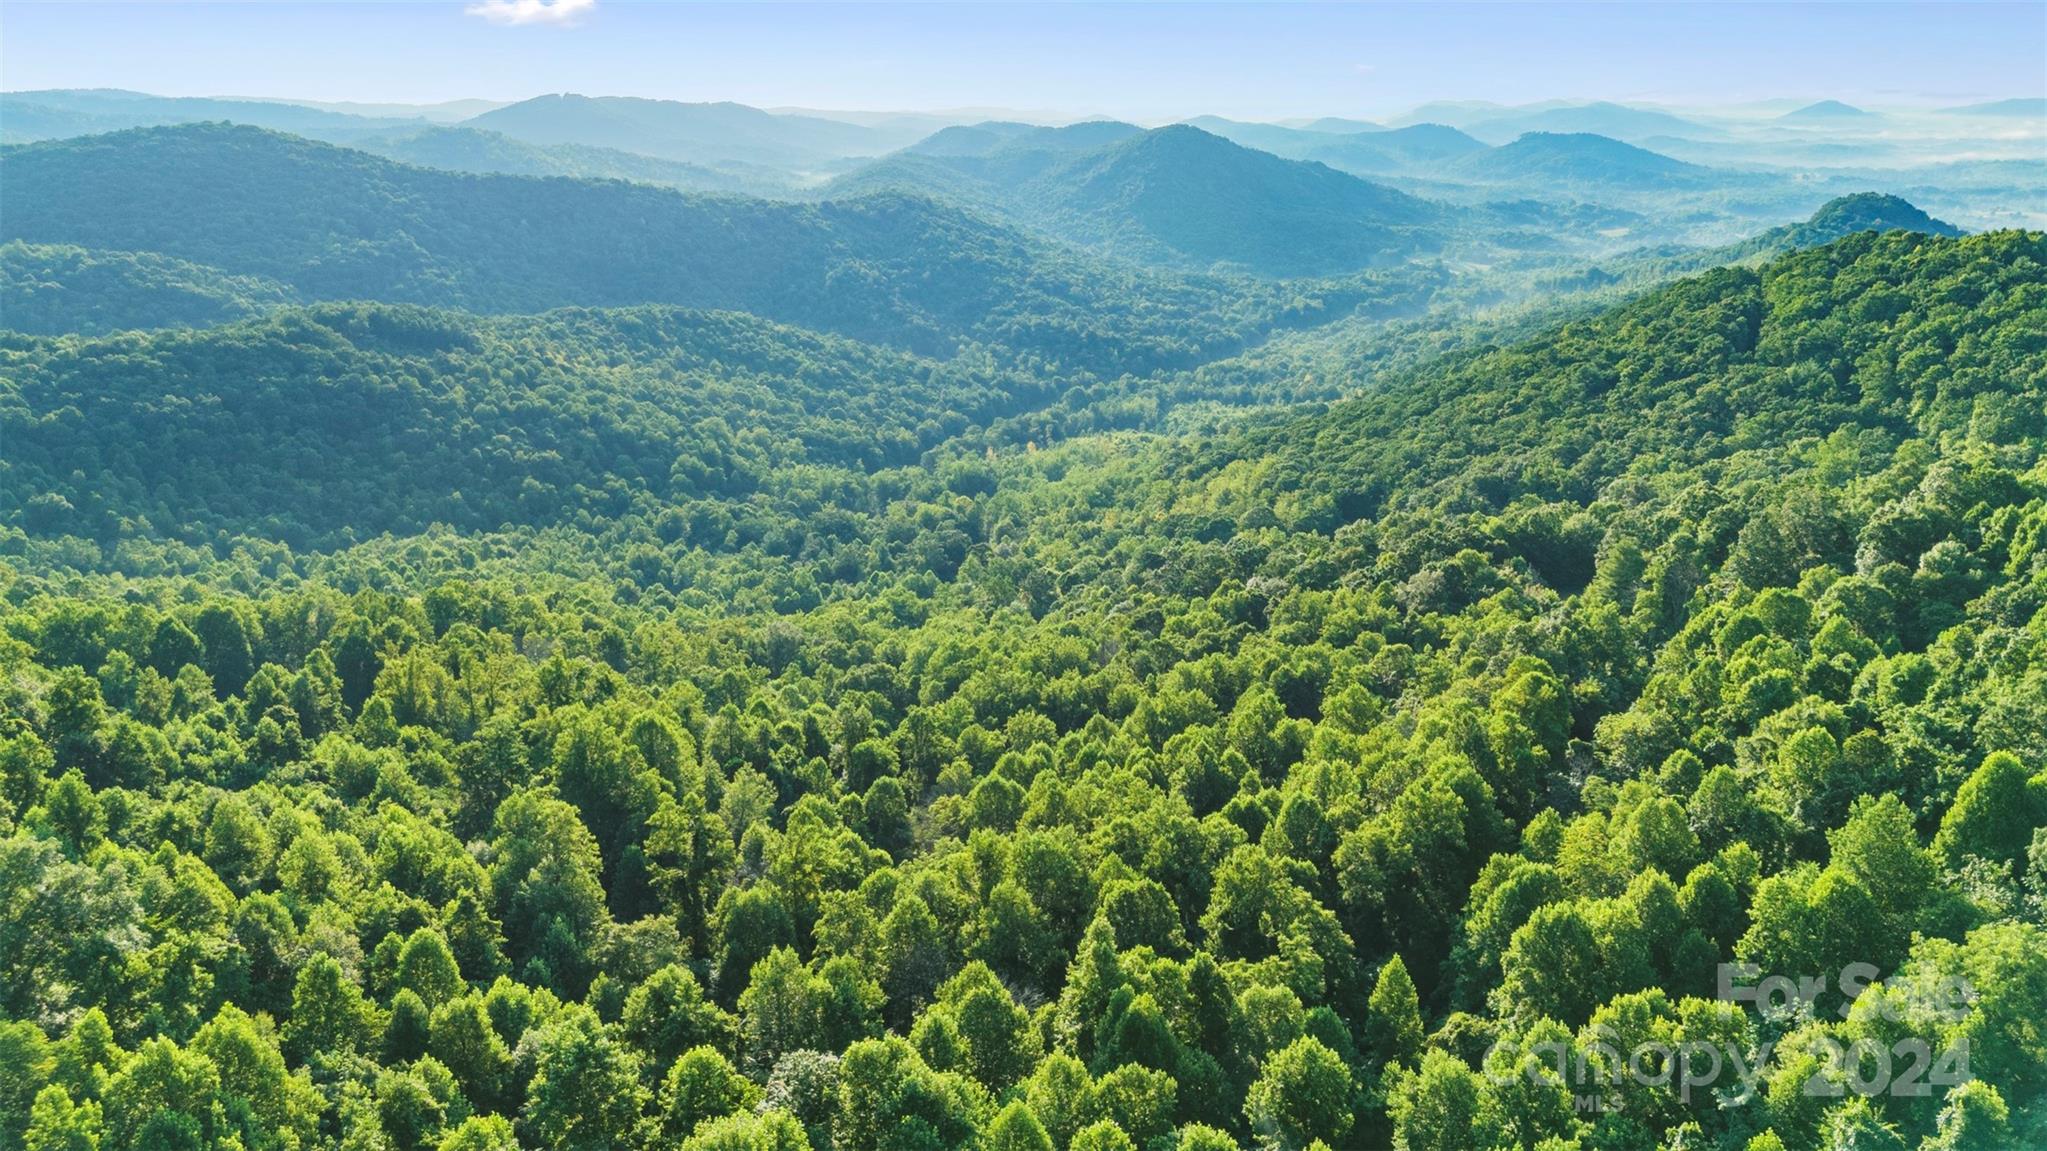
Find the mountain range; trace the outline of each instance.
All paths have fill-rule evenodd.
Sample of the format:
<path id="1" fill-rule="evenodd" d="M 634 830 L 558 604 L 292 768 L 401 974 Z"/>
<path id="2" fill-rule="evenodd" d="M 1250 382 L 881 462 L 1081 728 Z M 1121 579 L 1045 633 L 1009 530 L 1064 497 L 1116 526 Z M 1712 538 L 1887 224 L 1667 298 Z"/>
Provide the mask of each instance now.
<path id="1" fill-rule="evenodd" d="M 827 197 L 891 189 L 938 195 L 1047 231 L 1067 241 L 1139 261 L 1201 268 L 1224 266 L 1275 276 L 1333 274 L 1404 259 L 1437 246 L 1449 213 L 1440 206 L 1316 163 L 1282 159 L 1183 124 L 1148 131 L 1116 122 L 1090 122 L 1056 129 L 985 125 L 953 129 L 826 185 Z"/>
<path id="2" fill-rule="evenodd" d="M 1902 172 L 1698 163 L 1585 127 L 1676 131 L 1662 110 L 1575 105 L 1457 110 L 1413 124 L 868 119 L 585 97 L 418 110 L 159 105 L 116 92 L 21 106 L 90 132 L 0 147 L 0 1151 L 1265 1151 L 1398 1147 L 1416 1151 L 1975 1151 L 2047 1143 L 2047 286 L 2047 232 L 1954 227 L 2028 209 L 2026 163 L 1927 138 L 2025 137 L 2026 122 L 1885 112 L 1885 144 L 1946 157 Z M 1734 964 L 1754 973 L 1864 972 L 1882 981 L 1778 1009 L 1711 998 Z M 1940 1091 L 1840 1091 L 1890 1052 L 1969 1052 Z M 1851 147 L 1853 133 L 1776 123 L 1788 100 L 1712 123 L 1732 146 Z M 1672 1090 L 1676 1050 L 1739 1062 L 1711 1091 Z M 212 113 L 298 117 L 298 132 L 209 119 Z"/>
<path id="3" fill-rule="evenodd" d="M 1588 133 L 1531 132 L 1499 147 L 1466 153 L 1446 168 L 1449 175 L 1483 183 L 1560 186 L 1608 186 L 1637 189 L 1695 186 L 1717 178 L 1712 169 L 1688 163 L 1605 136 Z"/>
<path id="4" fill-rule="evenodd" d="M 1340 285 L 1301 293 L 1105 262 L 928 198 L 889 192 L 803 203 L 693 194 L 628 182 L 461 174 L 405 165 L 362 152 L 248 127 L 204 124 L 128 131 L 17 147 L 0 155 L 7 196 L 0 241 L 72 246 L 100 253 L 154 253 L 181 263 L 125 274 L 123 282 L 221 283 L 220 276 L 285 287 L 299 300 L 371 299 L 503 312 L 652 303 L 737 311 L 924 353 L 948 353 L 966 340 L 1003 345 L 1101 372 L 1148 370 L 1253 339 L 1305 301 L 1355 299 L 1359 290 Z M 1129 190 L 1142 220 L 1146 190 L 1136 177 L 1119 182 L 1114 168 L 1077 187 L 1103 204 Z M 1348 179 L 1320 169 L 1310 179 Z"/>
<path id="5" fill-rule="evenodd" d="M 1632 142 L 1665 135 L 1709 138 L 1719 134 L 1716 128 L 1660 110 L 1601 101 L 1584 104 L 1545 104 L 1520 107 L 1452 103 L 1425 105 L 1390 122 L 1396 125 L 1437 122 L 1457 127 L 1488 143 L 1503 144 L 1529 132 L 1598 134 Z"/>
<path id="6" fill-rule="evenodd" d="M 1824 100 L 1797 108 L 1778 117 L 1779 121 L 1837 124 L 1844 122 L 1871 121 L 1881 118 L 1876 114 L 1837 100 Z"/>
<path id="7" fill-rule="evenodd" d="M 918 126 L 907 128 L 871 127 L 805 115 L 779 115 L 732 102 L 692 103 L 624 97 L 592 97 L 566 94 L 539 97 L 487 111 L 464 124 L 539 145 L 579 144 L 633 151 L 658 158 L 700 164 L 765 164 L 796 168 L 821 166 L 846 157 L 876 155 L 911 143 L 926 133 Z"/>

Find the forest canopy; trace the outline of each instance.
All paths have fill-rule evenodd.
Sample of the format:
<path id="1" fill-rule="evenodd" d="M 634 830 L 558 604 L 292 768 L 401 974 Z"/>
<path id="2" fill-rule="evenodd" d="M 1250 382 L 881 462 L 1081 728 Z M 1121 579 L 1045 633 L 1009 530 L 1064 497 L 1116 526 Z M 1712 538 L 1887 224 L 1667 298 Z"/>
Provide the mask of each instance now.
<path id="1" fill-rule="evenodd" d="M 1221 281 L 1040 263 L 1026 240 L 908 199 L 769 208 L 609 183 L 432 175 L 446 187 L 401 195 L 418 171 L 245 129 L 201 125 L 147 136 L 166 171 L 205 177 L 225 149 L 276 211 L 323 165 L 383 188 L 417 251 L 362 238 L 241 248 L 241 225 L 189 229 L 102 201 L 106 138 L 9 151 L 6 178 L 58 189 L 6 223 L 11 282 L 71 282 L 165 317 L 143 328 L 52 305 L 0 340 L 0 1150 L 1083 1151 L 1995 1148 L 2047 1142 L 2047 236 L 1868 233 L 1687 279 L 1530 335 L 1407 354 L 1349 399 L 1168 435 L 1132 416 L 1282 320 L 1293 288 L 1234 298 Z M 821 276 L 875 274 L 887 313 L 833 314 L 746 282 L 610 307 L 530 278 L 432 197 L 495 213 L 602 205 L 595 229 L 634 213 L 787 239 Z M 933 285 L 856 254 L 880 232 L 968 253 Z"/>

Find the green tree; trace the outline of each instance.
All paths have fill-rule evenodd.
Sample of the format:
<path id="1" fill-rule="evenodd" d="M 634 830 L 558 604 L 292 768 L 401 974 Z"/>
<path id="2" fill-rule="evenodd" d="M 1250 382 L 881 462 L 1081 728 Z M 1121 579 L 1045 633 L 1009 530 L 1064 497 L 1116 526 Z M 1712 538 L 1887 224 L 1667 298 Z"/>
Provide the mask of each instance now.
<path id="1" fill-rule="evenodd" d="M 240 795 L 228 794 L 215 803 L 208 822 L 203 858 L 219 877 L 239 894 L 247 894 L 264 876 L 270 864 L 273 847 L 267 830 Z"/>
<path id="2" fill-rule="evenodd" d="M 283 1030 L 286 1051 L 301 1064 L 317 1053 L 351 1053 L 365 1050 L 380 1030 L 374 1006 L 368 1002 L 357 985 L 333 957 L 323 954 L 313 956 L 298 974 L 294 987 L 290 1017 Z"/>
<path id="3" fill-rule="evenodd" d="M 428 1053 L 451 1071 L 467 1100 L 481 1111 L 499 1112 L 509 1107 L 511 1080 L 514 1070 L 514 1057 L 494 1029 L 481 998 L 471 994 L 444 1003 L 432 1012 Z"/>
<path id="4" fill-rule="evenodd" d="M 1086 1120 L 1093 1083 L 1086 1066 L 1065 1051 L 1053 1050 L 1041 1059 L 1025 1086 L 1023 1099 L 1036 1119 L 1042 1124 L 1055 1146 L 1067 1145 Z"/>
<path id="5" fill-rule="evenodd" d="M 1353 1084 L 1349 1070 L 1335 1053 L 1314 1038 L 1302 1038 L 1268 1058 L 1259 1079 L 1251 1085 L 1245 1104 L 1245 1116 L 1253 1130 L 1287 1148 L 1303 1148 L 1318 1140 L 1334 1142 L 1347 1133 L 1353 1124 Z"/>
<path id="6" fill-rule="evenodd" d="M 43 810 L 49 825 L 69 854 L 75 857 L 83 856 L 103 839 L 105 828 L 104 812 L 98 799 L 78 768 L 71 768 L 46 793 Z"/>
<path id="7" fill-rule="evenodd" d="M 1012 1101 L 997 1114 L 984 1134 L 982 1144 L 986 1151 L 1054 1151 L 1052 1140 L 1027 1106 L 1022 1101 Z"/>
<path id="8" fill-rule="evenodd" d="M 1500 992 L 1509 1012 L 1519 1018 L 1550 1018 L 1574 1027 L 1586 1021 L 1601 997 L 1597 979 L 1591 976 L 1603 967 L 1592 925 L 1576 904 L 1561 903 L 1538 908 L 1525 924 L 1515 931 L 1502 963 L 1503 980 Z"/>
<path id="9" fill-rule="evenodd" d="M 524 791 L 511 796 L 497 811 L 490 883 L 495 913 L 505 929 L 507 953 L 522 977 L 577 996 L 593 974 L 589 960 L 600 930 L 609 922 L 597 843 L 571 806 L 538 791 Z"/>
<path id="10" fill-rule="evenodd" d="M 660 1102 L 663 1130 L 670 1139 L 678 1139 L 695 1131 L 703 1122 L 751 1108 L 759 1094 L 759 1089 L 737 1072 L 723 1056 L 709 1047 L 695 1047 L 684 1053 L 672 1066 L 663 1084 Z"/>
<path id="11" fill-rule="evenodd" d="M 149 647 L 149 665 L 165 678 L 175 678 L 184 666 L 201 664 L 204 658 L 204 650 L 199 639 L 185 623 L 173 616 L 165 616 L 156 624 Z"/>
<path id="12" fill-rule="evenodd" d="M 1380 1067 L 1413 1066 L 1421 1054 L 1423 1033 L 1418 994 L 1401 958 L 1396 954 L 1382 967 L 1368 1003 L 1363 1035 L 1366 1054 Z"/>
<path id="13" fill-rule="evenodd" d="M 255 669 L 250 639 L 240 616 L 222 603 L 210 603 L 203 607 L 193 621 L 192 630 L 204 652 L 200 665 L 210 678 L 216 689 L 224 695 L 239 695 Z"/>
<path id="14" fill-rule="evenodd" d="M 465 990 L 462 974 L 443 936 L 432 928 L 422 927 L 407 937 L 400 951 L 395 981 L 397 986 L 414 992 L 430 1010 L 454 999 Z"/>
<path id="15" fill-rule="evenodd" d="M 431 1012 L 422 998 L 409 988 L 400 988 L 393 997 L 380 1042 L 381 1059 L 387 1064 L 405 1063 L 417 1059 L 428 1052 L 431 1036 Z"/>
<path id="16" fill-rule="evenodd" d="M 648 1125 L 643 1116 L 649 1097 L 630 1051 L 609 1036 L 601 1023 L 588 1010 L 570 1009 L 543 1030 L 537 1040 L 533 1076 L 527 1092 L 521 1123 L 522 1141 L 537 1149 L 576 1149 L 580 1151 L 625 1151 L 644 1146 Z"/>
<path id="17" fill-rule="evenodd" d="M 1138 1151 L 1138 1144 L 1125 1132 L 1112 1121 L 1102 1120 L 1088 1125 L 1077 1132 L 1069 1146 L 1069 1151 Z"/>
<path id="18" fill-rule="evenodd" d="M 732 891 L 720 906 L 721 946 L 718 956 L 716 984 L 722 1002 L 735 1006 L 756 965 L 766 959 L 778 948 L 788 947 L 795 942 L 795 925 L 782 892 L 771 882 Z"/>
<path id="19" fill-rule="evenodd" d="M 55 767 L 55 758 L 45 744 L 33 732 L 22 732 L 0 740 L 0 802 L 6 805 L 6 814 L 17 818 L 25 814 L 40 801 Z"/>
<path id="20" fill-rule="evenodd" d="M 29 1125 L 38 1090 L 49 1077 L 54 1065 L 47 1038 L 39 1027 L 29 1021 L 9 1021 L 0 1024 L 0 1072 L 5 1072 L 0 1078 L 0 1134 L 11 1142 L 20 1140 L 22 1131 Z"/>
<path id="21" fill-rule="evenodd" d="M 1965 856 L 1974 856 L 2011 867 L 2023 860 L 2035 828 L 2047 824 L 2047 786 L 2032 787 L 2018 758 L 2005 751 L 1988 755 L 1980 767 L 1963 782 L 1934 839 L 1934 851 L 1951 867 L 1960 866 Z"/>
<path id="22" fill-rule="evenodd" d="M 689 1048 L 704 1046 L 728 1050 L 738 1030 L 738 1021 L 706 998 L 693 973 L 679 964 L 665 965 L 628 994 L 620 1019 L 621 1035 L 641 1052 L 656 1083 L 665 1077 L 672 1062 Z"/>
<path id="23" fill-rule="evenodd" d="M 892 1151 L 896 1148 L 957 1145 L 975 1137 L 974 1102 L 957 1079 L 940 1076 L 929 1069 L 907 1041 L 894 1037 L 855 1043 L 843 1053 L 840 1081 L 840 1107 L 834 1127 L 835 1143 L 843 1151 Z"/>
<path id="24" fill-rule="evenodd" d="M 1948 1092 L 1938 1119 L 1938 1132 L 1923 1144 L 1926 1151 L 1992 1151 L 2011 1146 L 2010 1117 L 2009 1109 L 1995 1086 L 1981 1080 L 1975 1080 L 1957 1086 Z"/>
<path id="25" fill-rule="evenodd" d="M 738 1003 L 744 1047 L 751 1062 L 765 1071 L 787 1052 L 817 1047 L 822 1035 L 825 988 L 789 947 L 777 947 L 752 967 L 751 977 Z"/>
<path id="26" fill-rule="evenodd" d="M 289 1075 L 273 1034 L 242 1010 L 229 1003 L 192 1038 L 191 1052 L 208 1060 L 218 1073 L 218 1089 L 230 1115 L 248 1115 L 242 1124 L 244 1140 L 252 1147 L 286 1147 L 306 1145 L 315 1137 L 323 1102 L 307 1078 Z"/>
<path id="27" fill-rule="evenodd" d="M 182 1049 L 167 1038 L 146 1039 L 109 1082 L 102 1104 L 107 1146 L 114 1151 L 133 1151 L 160 1146 L 173 1146 L 204 1133 L 211 1123 L 214 1101 L 221 1085 L 219 1070 L 203 1055 Z"/>
<path id="28" fill-rule="evenodd" d="M 992 1091 L 999 1091 L 1027 1075 L 1038 1054 L 1029 1014 L 1020 1007 L 984 964 L 971 963 L 939 990 L 939 1009 L 949 1016 L 966 1048 L 966 1071 Z"/>
<path id="29" fill-rule="evenodd" d="M 1389 1110 L 1400 1145 L 1412 1151 L 1452 1151 L 1492 1145 L 1492 1125 L 1484 1106 L 1482 1080 L 1460 1060 L 1446 1052 L 1432 1049 L 1424 1054 L 1419 1072 L 1399 1078 L 1389 1098 Z"/>
<path id="30" fill-rule="evenodd" d="M 53 1084 L 43 1088 L 35 1097 L 21 1145 L 25 1151 L 97 1151 L 102 1139 L 101 1109 L 96 1101 L 75 1104 L 63 1087 Z"/>
<path id="31" fill-rule="evenodd" d="M 445 1134 L 438 1145 L 436 1151 L 520 1151 L 513 1124 L 503 1117 L 496 1115 L 469 1116 Z"/>
<path id="32" fill-rule="evenodd" d="M 66 1088 L 71 1098 L 80 1101 L 95 1100 L 103 1094 L 107 1080 L 127 1057 L 116 1042 L 104 1010 L 99 1007 L 88 1008 L 74 1023 L 70 1031 L 53 1049 L 52 1080 Z"/>
<path id="33" fill-rule="evenodd" d="M 784 1112 L 770 1111 L 762 1113 L 730 1116 L 707 1123 L 680 1144 L 681 1151 L 812 1151 L 813 1145 L 802 1126 L 795 1118 Z"/>
<path id="34" fill-rule="evenodd" d="M 1894 793 L 1876 797 L 1866 797 L 1854 803 L 1844 824 L 1828 834 L 1833 864 L 1855 878 L 1885 912 L 1893 917 L 1912 914 L 1930 896 L 1937 878 L 1937 867 L 1931 855 L 1923 849 L 1910 812 Z"/>

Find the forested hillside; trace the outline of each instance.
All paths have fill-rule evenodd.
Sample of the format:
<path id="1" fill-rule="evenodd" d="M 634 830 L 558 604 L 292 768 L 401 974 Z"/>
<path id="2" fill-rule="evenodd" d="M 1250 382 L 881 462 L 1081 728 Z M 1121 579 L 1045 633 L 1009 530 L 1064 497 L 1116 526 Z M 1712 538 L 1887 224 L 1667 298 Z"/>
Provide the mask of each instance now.
<path id="1" fill-rule="evenodd" d="M 1308 292 L 1148 273 L 1086 260 L 950 207 L 895 194 L 807 205 L 693 195 L 625 182 L 457 174 L 396 164 L 364 153 L 248 128 L 214 124 L 124 132 L 11 148 L 0 161 L 8 193 L 0 240 L 158 253 L 234 275 L 274 278 L 309 299 L 370 299 L 500 312 L 651 303 L 734 310 L 926 353 L 948 353 L 964 340 L 1003 345 L 1022 356 L 1113 374 L 1182 366 L 1254 339 L 1299 311 L 1356 299 L 1356 285 L 1310 286 Z"/>
<path id="2" fill-rule="evenodd" d="M 789 191 L 787 182 L 772 170 L 750 170 L 736 164 L 720 169 L 615 149 L 574 143 L 536 144 L 480 128 L 436 124 L 352 140 L 351 146 L 408 164 L 454 171 L 530 176 L 555 176 L 628 180 L 701 192 L 771 195 Z"/>
<path id="3" fill-rule="evenodd" d="M 1530 132 L 1494 149 L 1466 154 L 1455 162 L 1454 169 L 1458 174 L 1481 181 L 1515 183 L 1542 181 L 1569 186 L 1598 185 L 1662 190 L 1704 183 L 1716 177 L 1708 170 L 1602 135 L 1585 132 L 1544 132 Z"/>
<path id="4" fill-rule="evenodd" d="M 227 121 L 325 139 L 350 139 L 403 126 L 404 120 L 356 116 L 283 102 L 160 96 L 115 89 L 85 89 L 11 92 L 0 95 L 0 142 L 14 143 L 88 135 L 137 127 Z"/>
<path id="5" fill-rule="evenodd" d="M 1285 160 L 1185 124 L 1144 131 L 1113 122 L 1089 122 L 1056 129 L 1001 125 L 947 129 L 914 148 L 834 181 L 832 192 L 898 190 L 939 195 L 1041 227 L 1060 238 L 1141 262 L 1202 269 L 1222 265 L 1269 276 L 1329 275 L 1393 263 L 1440 248 L 1454 214 L 1437 205 L 1317 163 Z"/>
<path id="6" fill-rule="evenodd" d="M 105 252 L 71 246 L 0 243 L 0 305 L 7 329 L 40 335 L 93 334 L 143 327 L 204 326 L 240 319 L 296 300 L 288 286 L 256 276 L 239 276 L 151 252 Z"/>
<path id="7" fill-rule="evenodd" d="M 541 144 L 585 144 L 622 149 L 660 158 L 705 163 L 777 163 L 813 166 L 840 157 L 873 155 L 910 143 L 923 134 L 916 126 L 893 125 L 869 126 L 805 115 L 779 115 L 732 102 L 701 103 L 565 94 L 536 97 L 489 111 L 468 122 L 473 127 Z"/>
<path id="8" fill-rule="evenodd" d="M 661 308 L 561 312 L 495 321 L 398 305 L 326 305 L 200 332 L 30 343 L 0 353 L 19 385 L 0 421 L 10 446 L 9 503 L 27 509 L 31 531 L 106 539 L 161 534 L 200 543 L 218 532 L 324 546 L 386 531 L 416 532 L 437 521 L 465 529 L 652 514 L 697 495 L 742 501 L 785 469 L 815 466 L 864 472 L 913 464 L 947 437 L 1044 403 L 1052 388 L 1032 378 L 1003 374 L 988 356 L 939 363 L 737 315 Z"/>
<path id="9" fill-rule="evenodd" d="M 1156 391 L 1224 395 L 1238 372 L 1075 382 L 1055 358 L 1171 357 L 1306 306 L 1283 284 L 1229 306 L 1217 282 L 1103 272 L 912 200 L 773 209 L 616 185 L 439 175 L 243 130 L 202 127 L 8 151 L 6 237 L 102 249 L 8 248 L 7 268 L 118 260 L 109 293 L 264 274 L 310 298 L 360 291 L 388 301 L 293 305 L 206 329 L 0 340 L 0 1148 L 395 1151 L 1085 1151 L 2003 1148 L 2047 1140 L 2047 236 L 1861 233 L 1755 266 L 1715 270 L 1527 339 L 1412 356 L 1351 400 L 1182 438 L 1110 431 L 1047 444 L 1027 429 L 1053 409 L 1078 422 Z M 247 187 L 188 219 L 104 174 L 133 164 Z M 847 296 L 769 293 L 798 269 L 876 276 L 875 312 L 823 311 Z M 1819 982 L 1806 1001 L 1729 1002 L 1723 966 Z M 630 298 L 555 249 L 630 219 L 602 255 Z"/>

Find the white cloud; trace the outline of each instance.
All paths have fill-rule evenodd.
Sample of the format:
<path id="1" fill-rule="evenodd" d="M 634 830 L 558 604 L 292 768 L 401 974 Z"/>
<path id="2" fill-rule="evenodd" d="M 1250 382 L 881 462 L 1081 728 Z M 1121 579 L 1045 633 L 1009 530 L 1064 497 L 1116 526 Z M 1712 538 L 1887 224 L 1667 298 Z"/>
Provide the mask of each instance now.
<path id="1" fill-rule="evenodd" d="M 481 17 L 493 23 L 510 26 L 525 25 L 572 25 L 595 7 L 596 0 L 478 0 L 465 8 L 465 14 Z"/>

